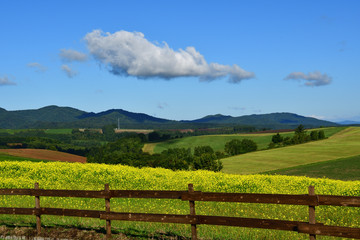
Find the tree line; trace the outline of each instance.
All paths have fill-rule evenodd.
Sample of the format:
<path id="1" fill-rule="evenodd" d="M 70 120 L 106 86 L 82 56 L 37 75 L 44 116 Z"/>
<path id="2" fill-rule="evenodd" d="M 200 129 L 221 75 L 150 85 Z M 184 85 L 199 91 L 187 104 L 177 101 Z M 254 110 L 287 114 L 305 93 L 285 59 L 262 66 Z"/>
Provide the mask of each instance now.
<path id="1" fill-rule="evenodd" d="M 303 125 L 299 125 L 295 130 L 294 136 L 292 137 L 286 136 L 288 137 L 284 137 L 278 133 L 277 134 L 272 136 L 272 141 L 270 142 L 268 147 L 271 148 L 281 147 L 291 145 L 306 143 L 306 142 L 320 140 L 325 139 L 325 134 L 324 130 L 314 130 L 310 132 L 310 134 L 307 133 Z"/>
<path id="2" fill-rule="evenodd" d="M 165 150 L 159 154 L 150 154 L 142 151 L 144 143 L 140 137 L 125 137 L 118 140 L 100 147 L 92 148 L 88 156 L 88 162 L 96 163 L 115 164 L 119 164 L 140 167 L 160 167 L 175 170 L 196 170 L 201 169 L 213 171 L 219 171 L 223 168 L 222 163 L 220 160 L 223 156 L 223 154 L 219 152 L 215 152 L 210 146 L 198 146 L 194 148 L 194 153 L 192 153 L 190 148 L 176 148 Z"/>

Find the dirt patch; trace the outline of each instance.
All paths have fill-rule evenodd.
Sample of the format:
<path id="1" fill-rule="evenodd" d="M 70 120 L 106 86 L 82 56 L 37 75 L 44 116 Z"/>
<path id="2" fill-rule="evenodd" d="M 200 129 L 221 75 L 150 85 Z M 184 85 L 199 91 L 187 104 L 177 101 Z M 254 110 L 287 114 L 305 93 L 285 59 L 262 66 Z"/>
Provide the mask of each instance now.
<path id="1" fill-rule="evenodd" d="M 83 240 L 101 240 L 106 239 L 106 235 L 103 229 L 82 229 L 67 227 L 42 227 L 42 231 L 41 234 L 37 235 L 35 228 L 31 227 L 7 226 L 3 225 L 0 228 L 0 238 L 11 239 L 24 239 L 47 240 L 53 240 L 51 239 L 64 240 L 76 239 Z M 116 240 L 128 240 L 139 239 L 174 240 L 189 240 L 189 238 L 174 235 L 161 232 L 157 232 L 153 234 L 149 234 L 144 232 L 138 232 L 133 229 L 128 232 L 130 233 L 113 232 L 111 239 Z"/>
<path id="2" fill-rule="evenodd" d="M 98 232 L 94 230 L 84 230 L 72 228 L 61 228 L 57 227 L 51 228 L 42 228 L 41 234 L 37 235 L 36 230 L 30 227 L 14 227 L 0 226 L 0 237 L 7 239 L 34 239 L 38 240 L 42 239 L 46 240 L 55 239 L 63 240 L 68 239 L 95 240 L 105 239 L 105 234 Z M 122 239 L 120 240 L 130 239 L 123 234 L 119 233 L 120 234 L 114 234 L 112 239 Z"/>
<path id="3" fill-rule="evenodd" d="M 56 161 L 75 162 L 86 163 L 86 157 L 84 157 L 72 154 L 56 151 L 41 149 L 0 149 L 0 151 L 13 156 L 16 156 L 28 158 L 46 160 Z"/>

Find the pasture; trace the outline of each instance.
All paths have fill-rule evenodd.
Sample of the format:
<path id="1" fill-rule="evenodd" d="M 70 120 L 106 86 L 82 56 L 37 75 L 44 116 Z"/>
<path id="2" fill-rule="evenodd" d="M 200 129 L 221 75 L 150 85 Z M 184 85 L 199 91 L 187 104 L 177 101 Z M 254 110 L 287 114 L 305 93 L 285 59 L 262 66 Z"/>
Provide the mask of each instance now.
<path id="1" fill-rule="evenodd" d="M 262 150 L 267 149 L 268 145 L 271 141 L 272 136 L 276 133 L 257 133 L 253 134 L 242 134 L 220 135 L 206 135 L 200 136 L 188 137 L 177 139 L 170 140 L 162 142 L 156 143 L 145 144 L 144 151 L 151 153 L 160 153 L 164 150 L 171 148 L 191 148 L 192 150 L 197 146 L 202 146 L 207 145 L 212 147 L 216 151 L 224 151 L 225 144 L 233 139 L 237 139 L 241 140 L 247 138 L 245 139 L 250 139 L 256 142 L 258 146 L 258 150 Z M 332 127 L 330 128 L 322 128 L 321 130 L 324 130 L 326 137 L 329 137 L 336 133 L 345 129 L 347 127 Z M 289 136 L 289 137 L 293 136 L 294 132 L 281 133 L 283 137 Z M 321 129 L 312 129 L 315 130 L 319 130 Z M 310 129 L 306 131 L 312 131 Z"/>
<path id="2" fill-rule="evenodd" d="M 54 162 L 41 163 L 25 162 L 0 162 L 0 188 L 33 188 L 34 182 L 39 182 L 42 189 L 70 189 L 99 190 L 103 189 L 105 183 L 109 183 L 111 189 L 146 190 L 187 190 L 187 183 L 194 183 L 194 191 L 219 192 L 301 194 L 306 194 L 308 185 L 314 185 L 317 194 L 359 196 L 360 181 L 345 182 L 326 179 L 316 179 L 304 177 L 257 175 L 234 175 L 204 171 L 191 172 L 187 171 L 174 171 L 163 169 L 146 168 L 140 169 L 124 166 L 109 166 L 102 164 L 89 164 Z M 254 218 L 264 218 L 284 220 L 307 221 L 308 206 L 269 205 L 264 204 L 231 203 L 197 202 L 196 207 L 197 214 L 227 216 L 236 216 Z M 308 239 L 308 235 L 282 231 L 200 225 L 198 229 L 199 237 L 205 239 Z M 157 213 L 188 214 L 190 203 L 179 200 L 133 199 L 112 199 L 111 206 L 113 211 Z M 153 233 L 167 233 L 175 236 L 190 237 L 189 226 L 184 225 L 112 221 L 112 228 L 118 232 L 125 232 L 131 230 L 145 239 L 151 237 Z M 353 227 L 360 227 L 359 209 L 347 207 L 333 207 L 321 206 L 316 209 L 318 221 L 328 225 L 335 225 Z M 104 199 L 98 199 L 41 197 L 41 206 L 46 207 L 87 209 L 100 210 L 104 209 Z M 97 229 L 104 226 L 104 221 L 94 219 L 47 216 L 42 216 L 42 223 L 46 226 L 72 226 Z M 17 207 L 33 207 L 34 202 L 33 197 L 21 196 L 1 196 L 0 205 L 4 207 L 10 206 Z M 34 223 L 35 218 L 26 216 L 0 215 L 1 224 L 11 225 L 30 226 Z M 323 237 L 320 239 L 333 239 Z"/>
<path id="3" fill-rule="evenodd" d="M 46 160 L 35 159 L 28 157 L 22 157 L 10 155 L 2 152 L 0 152 L 0 162 L 3 161 L 26 161 L 37 162 L 48 161 Z"/>
<path id="4" fill-rule="evenodd" d="M 333 179 L 344 180 L 360 180 L 360 155 L 357 156 L 333 160 L 314 163 L 311 164 L 301 165 L 294 167 L 282 169 L 274 170 L 275 171 L 264 172 L 264 174 L 275 174 L 293 176 L 304 176 L 316 178 L 322 178 L 324 177 Z"/>
<path id="5" fill-rule="evenodd" d="M 72 129 L 67 128 L 65 129 L 41 129 L 40 130 L 44 130 L 45 133 L 50 134 L 70 134 L 72 133 Z M 0 133 L 4 133 L 13 134 L 23 132 L 31 131 L 35 130 L 39 130 L 39 129 L 0 129 Z"/>
<path id="6" fill-rule="evenodd" d="M 327 139 L 313 142 L 269 150 L 253 152 L 222 159 L 224 167 L 222 171 L 226 173 L 239 174 L 251 174 L 292 167 L 300 165 L 332 160 L 360 155 L 360 127 L 350 127 L 337 133 Z"/>

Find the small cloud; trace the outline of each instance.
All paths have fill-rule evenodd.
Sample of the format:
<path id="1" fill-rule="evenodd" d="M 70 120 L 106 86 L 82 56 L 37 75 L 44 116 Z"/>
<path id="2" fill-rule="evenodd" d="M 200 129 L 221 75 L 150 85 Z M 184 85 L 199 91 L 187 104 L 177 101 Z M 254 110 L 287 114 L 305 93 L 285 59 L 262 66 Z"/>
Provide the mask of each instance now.
<path id="1" fill-rule="evenodd" d="M 11 81 L 7 76 L 3 76 L 5 77 L 0 77 L 0 86 L 12 85 L 16 85 L 16 83 Z"/>
<path id="2" fill-rule="evenodd" d="M 70 49 L 61 49 L 59 55 L 62 61 L 66 62 L 70 62 L 77 61 L 82 62 L 87 61 L 88 57 L 86 54 Z"/>
<path id="3" fill-rule="evenodd" d="M 305 81 L 305 86 L 312 86 L 310 87 L 317 86 L 321 86 L 328 85 L 332 82 L 332 78 L 330 77 L 326 74 L 321 74 L 319 71 L 315 71 L 307 74 L 300 72 L 296 72 L 290 73 L 286 78 L 285 76 L 284 80 L 301 80 Z"/>
<path id="4" fill-rule="evenodd" d="M 176 51 L 170 48 L 166 42 L 160 45 L 150 41 L 145 38 L 143 33 L 139 32 L 135 32 L 119 31 L 112 34 L 108 33 L 104 34 L 101 30 L 94 30 L 84 37 L 91 55 L 101 63 L 110 67 L 110 72 L 116 75 L 130 76 L 134 76 L 141 79 L 158 78 L 168 80 L 179 77 L 197 77 L 202 81 L 211 81 L 222 78 L 227 77 L 230 83 L 238 83 L 245 79 L 250 79 L 255 77 L 254 73 L 245 70 L 236 65 L 222 65 L 218 63 L 207 63 L 204 57 L 195 48 L 190 46 Z"/>
<path id="5" fill-rule="evenodd" d="M 33 63 L 28 63 L 27 66 L 31 68 L 34 68 L 36 72 L 44 72 L 48 69 L 46 67 L 41 64 L 36 62 L 31 62 Z"/>
<path id="6" fill-rule="evenodd" d="M 71 78 L 77 75 L 78 73 L 70 68 L 69 66 L 64 64 L 64 65 L 61 66 L 61 68 L 66 74 L 69 78 Z"/>
<path id="7" fill-rule="evenodd" d="M 323 120 L 327 118 L 325 116 L 315 115 L 309 115 L 311 116 L 307 116 L 309 117 Z"/>
<path id="8" fill-rule="evenodd" d="M 169 106 L 168 105 L 167 103 L 158 103 L 157 107 L 160 109 L 163 109 Z"/>

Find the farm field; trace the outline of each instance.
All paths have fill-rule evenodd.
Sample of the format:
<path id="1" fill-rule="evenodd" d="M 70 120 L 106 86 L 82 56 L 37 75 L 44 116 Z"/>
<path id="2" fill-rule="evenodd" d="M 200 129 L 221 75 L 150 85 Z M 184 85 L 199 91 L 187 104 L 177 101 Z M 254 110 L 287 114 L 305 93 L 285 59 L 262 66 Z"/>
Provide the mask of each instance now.
<path id="1" fill-rule="evenodd" d="M 71 134 L 73 129 L 47 129 L 46 128 L 45 133 L 50 134 Z"/>
<path id="2" fill-rule="evenodd" d="M 68 129 L 44 129 L 44 132 L 48 134 L 70 134 L 72 133 L 72 129 L 68 128 L 70 129 L 66 128 Z M 38 129 L 0 129 L 0 133 L 5 133 L 12 134 L 16 133 L 29 131 L 36 130 Z"/>
<path id="3" fill-rule="evenodd" d="M 0 161 L 26 161 L 39 162 L 43 161 L 45 162 L 49 160 L 32 159 L 34 158 L 25 157 L 22 157 L 10 155 L 2 152 L 0 152 Z"/>
<path id="4" fill-rule="evenodd" d="M 275 170 L 274 171 L 264 172 L 264 174 L 274 174 L 294 176 L 304 176 L 318 178 L 326 177 L 327 178 L 342 180 L 360 180 L 360 155 L 352 157 L 345 158 L 309 164 L 288 168 Z"/>
<path id="5" fill-rule="evenodd" d="M 60 161 L 73 162 L 77 162 L 86 163 L 86 157 L 84 157 L 67 153 L 56 151 L 41 149 L 0 149 L 0 154 L 4 153 L 13 157 L 13 156 L 17 157 L 34 159 L 41 160 Z M 6 157 L 1 157 L 0 159 L 6 159 Z"/>
<path id="6" fill-rule="evenodd" d="M 327 139 L 303 144 L 268 150 L 254 152 L 222 159 L 224 165 L 223 172 L 235 174 L 251 174 L 292 167 L 300 165 L 332 160 L 360 155 L 360 127 L 350 127 L 337 133 Z"/>
<path id="7" fill-rule="evenodd" d="M 103 189 L 105 183 L 109 183 L 110 189 L 147 190 L 187 190 L 187 183 L 194 183 L 194 191 L 219 192 L 265 193 L 294 194 L 306 194 L 309 185 L 314 185 L 317 194 L 360 196 L 360 181 L 340 181 L 325 179 L 317 179 L 304 177 L 257 175 L 235 175 L 202 171 L 191 172 L 187 171 L 174 171 L 163 169 L 146 168 L 140 169 L 124 166 L 109 166 L 102 164 L 88 164 L 53 162 L 40 163 L 26 162 L 0 162 L 0 188 L 33 188 L 35 182 L 39 182 L 41 189 L 70 189 L 99 190 Z M 196 202 L 196 213 L 205 215 L 236 216 L 255 218 L 268 218 L 284 220 L 307 221 L 308 206 L 271 205 L 261 204 Z M 308 239 L 308 235 L 282 231 L 200 225 L 198 229 L 199 237 L 203 239 Z M 122 212 L 167 213 L 180 214 L 188 214 L 189 206 L 187 201 L 176 200 L 134 199 L 111 199 L 111 207 L 113 211 Z M 176 236 L 190 237 L 190 226 L 178 224 L 167 224 L 112 221 L 112 227 L 117 231 L 127 231 L 131 230 L 145 239 L 155 232 L 170 233 Z M 353 227 L 360 227 L 359 209 L 348 207 L 335 207 L 319 206 L 316 211 L 318 221 L 328 225 L 335 225 Z M 65 198 L 41 197 L 41 206 L 45 207 L 91 209 L 102 210 L 104 206 L 104 199 Z M 104 227 L 104 221 L 82 218 L 42 216 L 42 224 L 49 227 L 54 226 L 76 226 L 82 228 L 89 228 L 98 229 Z M 33 207 L 34 201 L 33 197 L 17 196 L 0 196 L 0 207 Z M 26 216 L 0 215 L 1 224 L 11 225 L 15 223 L 19 226 L 29 226 L 35 223 L 35 216 Z M 324 237 L 320 239 L 334 239 Z"/>
<path id="8" fill-rule="evenodd" d="M 171 148 L 190 148 L 192 149 L 196 146 L 201 146 L 208 145 L 212 147 L 216 151 L 224 151 L 225 143 L 233 139 L 239 139 L 239 140 L 247 138 L 252 140 L 256 142 L 258 146 L 258 150 L 267 149 L 268 145 L 271 141 L 272 136 L 276 133 L 259 133 L 257 134 L 242 134 L 220 135 L 206 135 L 200 136 L 188 137 L 177 139 L 156 143 L 145 144 L 144 150 L 150 153 L 160 153 L 164 150 Z M 338 132 L 345 129 L 347 127 L 332 127 L 330 128 L 323 128 L 320 130 L 324 130 L 326 137 L 329 137 Z M 288 132 L 280 134 L 285 137 L 288 136 L 290 137 L 293 136 L 294 132 Z M 313 130 L 319 130 L 318 128 Z"/>

